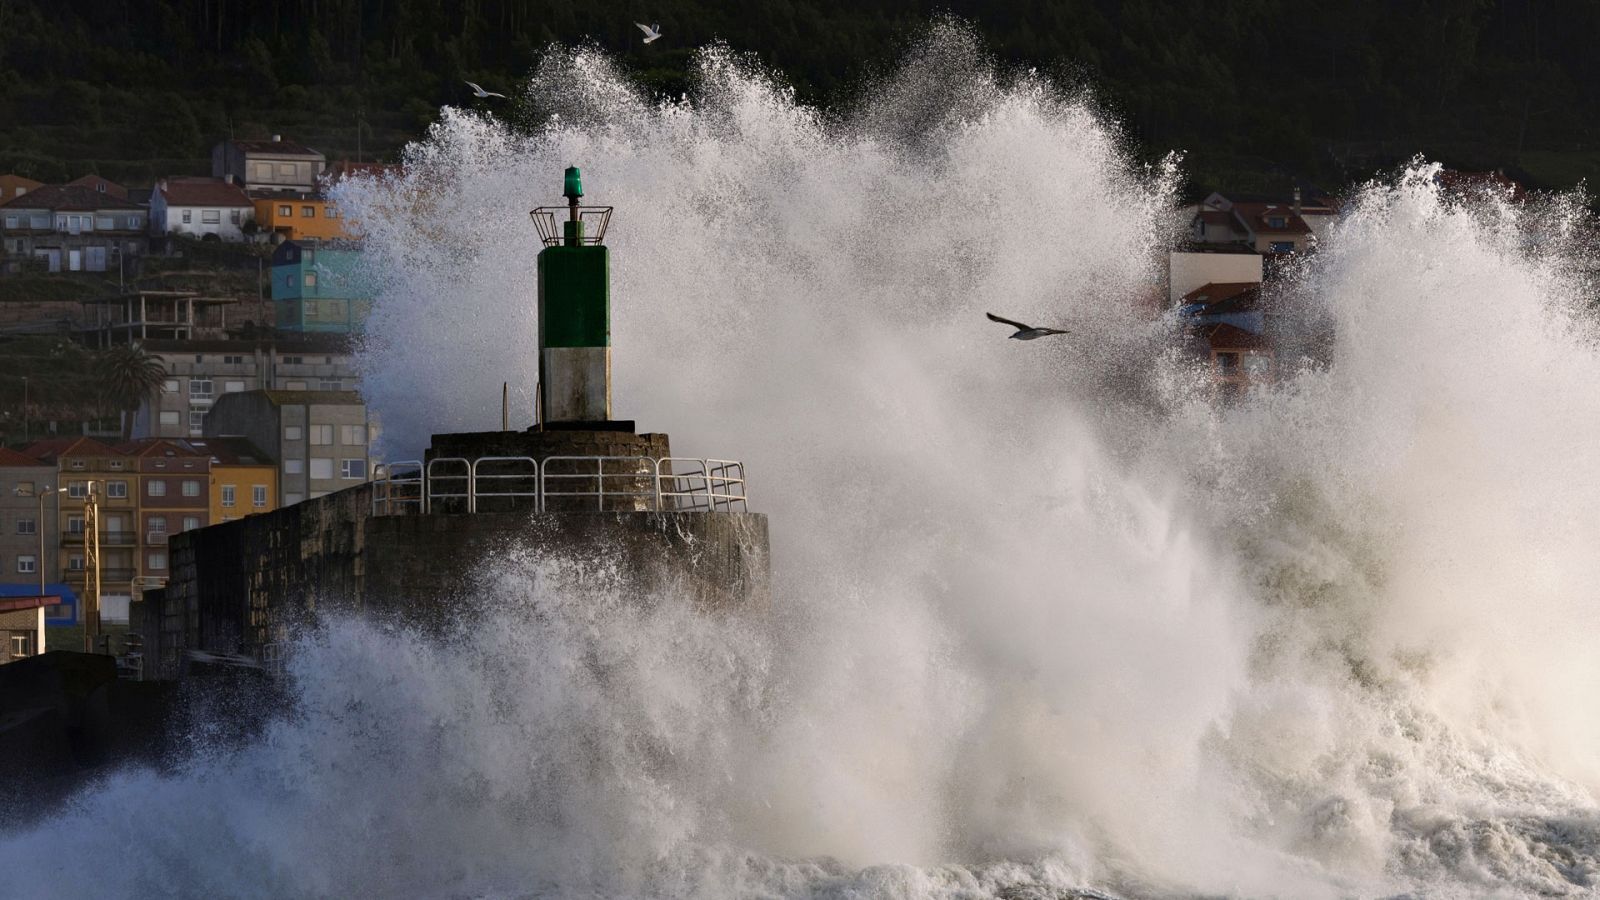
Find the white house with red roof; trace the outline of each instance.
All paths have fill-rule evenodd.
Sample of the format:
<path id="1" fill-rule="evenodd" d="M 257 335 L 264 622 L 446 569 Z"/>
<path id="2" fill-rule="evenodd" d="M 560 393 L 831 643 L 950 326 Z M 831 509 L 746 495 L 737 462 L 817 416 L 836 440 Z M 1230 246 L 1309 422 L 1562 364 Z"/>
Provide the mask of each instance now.
<path id="1" fill-rule="evenodd" d="M 171 177 L 158 182 L 151 194 L 150 207 L 151 231 L 155 234 L 184 234 L 203 239 L 208 236 L 227 241 L 240 241 L 244 239 L 244 226 L 255 219 L 254 204 L 241 187 L 231 178 L 187 177 Z"/>
<path id="2" fill-rule="evenodd" d="M 1240 196 L 1229 197 L 1215 192 L 1194 209 L 1190 225 L 1190 238 L 1198 244 L 1237 244 L 1263 254 L 1299 252 L 1313 247 L 1334 220 L 1337 212 L 1329 203 L 1303 200 L 1301 190 L 1296 187 L 1292 197 L 1286 199 Z"/>

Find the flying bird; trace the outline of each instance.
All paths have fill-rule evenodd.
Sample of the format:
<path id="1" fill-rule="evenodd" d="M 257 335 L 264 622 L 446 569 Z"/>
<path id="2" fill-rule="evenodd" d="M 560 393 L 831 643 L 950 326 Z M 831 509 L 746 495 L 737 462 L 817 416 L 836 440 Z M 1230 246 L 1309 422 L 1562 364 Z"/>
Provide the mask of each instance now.
<path id="1" fill-rule="evenodd" d="M 1031 340 L 1050 335 L 1071 333 L 1066 330 L 1031 326 L 1018 322 L 1000 317 L 992 313 L 986 313 L 987 318 L 992 321 L 1000 323 L 1016 328 L 1016 332 L 1011 335 L 1011 339 L 1024 340 Z"/>
<path id="2" fill-rule="evenodd" d="M 476 97 L 480 98 L 497 97 L 506 99 L 505 95 L 498 93 L 487 91 L 476 83 L 469 81 L 464 82 L 472 88 Z"/>
<path id="3" fill-rule="evenodd" d="M 649 26 L 635 22 L 636 26 L 644 32 L 645 36 L 643 43 L 648 44 L 660 38 L 661 36 L 659 24 Z"/>

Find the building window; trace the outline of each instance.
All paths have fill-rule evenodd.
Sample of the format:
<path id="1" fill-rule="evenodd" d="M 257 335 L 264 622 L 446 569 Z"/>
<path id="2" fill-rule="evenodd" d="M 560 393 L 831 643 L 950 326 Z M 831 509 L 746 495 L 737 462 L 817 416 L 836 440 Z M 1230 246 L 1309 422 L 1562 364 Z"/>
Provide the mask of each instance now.
<path id="1" fill-rule="evenodd" d="M 183 224 L 191 224 L 192 218 L 192 210 L 184 209 L 181 214 L 181 219 Z"/>
<path id="2" fill-rule="evenodd" d="M 137 229 L 142 227 L 142 217 L 137 215 L 128 217 L 128 225 L 130 229 Z"/>
<path id="3" fill-rule="evenodd" d="M 301 217 L 314 218 L 315 214 L 315 210 L 314 206 L 304 205 L 301 208 Z"/>
<path id="4" fill-rule="evenodd" d="M 279 205 L 278 210 L 278 214 L 282 217 L 292 217 L 292 207 L 289 205 Z"/>
<path id="5" fill-rule="evenodd" d="M 22 535 L 32 535 L 37 533 L 37 524 L 34 518 L 18 518 L 16 525 L 17 534 Z"/>
<path id="6" fill-rule="evenodd" d="M 68 489 L 68 497 L 75 499 L 84 499 L 87 495 L 87 482 L 81 481 L 69 482 Z"/>
<path id="7" fill-rule="evenodd" d="M 152 479 L 147 482 L 147 495 L 151 497 L 162 497 L 166 496 L 166 490 L 167 486 L 165 480 Z"/>
<path id="8" fill-rule="evenodd" d="M 191 400 L 209 400 L 213 398 L 213 383 L 211 379 L 190 379 L 189 388 Z"/>
<path id="9" fill-rule="evenodd" d="M 1225 377 L 1237 374 L 1239 369 L 1239 352 L 1216 352 L 1215 361 L 1218 372 Z"/>
<path id="10" fill-rule="evenodd" d="M 333 477 L 333 460 L 330 458 L 312 458 L 310 461 L 310 477 L 314 479 L 329 479 Z"/>
<path id="11" fill-rule="evenodd" d="M 220 210 L 202 210 L 202 224 L 220 224 Z"/>
<path id="12" fill-rule="evenodd" d="M 244 365 L 244 357 L 241 355 L 225 355 L 222 360 L 225 365 Z"/>
<path id="13" fill-rule="evenodd" d="M 152 516 L 147 519 L 147 525 L 148 531 L 151 537 L 158 540 L 165 537 L 167 530 L 167 519 L 163 516 Z"/>
<path id="14" fill-rule="evenodd" d="M 302 356 L 284 356 L 281 362 L 286 365 L 301 365 L 304 361 Z"/>
<path id="15" fill-rule="evenodd" d="M 267 504 L 267 487 L 264 485 L 254 485 L 252 488 L 252 504 L 253 508 L 264 508 Z"/>
<path id="16" fill-rule="evenodd" d="M 191 409 L 189 413 L 189 425 L 191 434 L 198 435 L 202 434 L 204 430 L 204 425 L 207 415 L 207 411 L 203 409 Z"/>
<path id="17" fill-rule="evenodd" d="M 339 391 L 343 390 L 343 382 L 339 379 L 320 379 L 318 389 L 324 391 Z"/>
<path id="18" fill-rule="evenodd" d="M 37 572 L 37 560 L 35 556 L 31 555 L 18 555 L 16 566 L 18 574 L 30 574 Z"/>
<path id="19" fill-rule="evenodd" d="M 332 445 L 334 441 L 333 425 L 329 424 L 315 425 L 309 426 L 310 436 L 310 444 L 314 446 L 323 446 Z"/>
<path id="20" fill-rule="evenodd" d="M 32 482 L 17 482 L 14 487 L 16 496 L 23 497 L 31 497 L 35 495 L 35 484 Z"/>
<path id="21" fill-rule="evenodd" d="M 345 479 L 365 479 L 365 461 L 362 459 L 343 459 L 341 462 L 341 477 Z"/>
<path id="22" fill-rule="evenodd" d="M 1286 218 L 1279 216 L 1272 216 L 1267 218 L 1268 227 L 1275 229 L 1282 229 L 1286 227 Z"/>
<path id="23" fill-rule="evenodd" d="M 1296 248 L 1293 241 L 1274 241 L 1270 243 L 1270 252 L 1279 253 L 1285 253 L 1294 252 Z"/>
<path id="24" fill-rule="evenodd" d="M 303 439 L 303 429 L 299 426 L 285 426 L 284 431 L 284 441 L 299 441 Z"/>
<path id="25" fill-rule="evenodd" d="M 27 634 L 12 634 L 10 644 L 10 654 L 13 659 L 31 656 L 31 636 Z"/>
<path id="26" fill-rule="evenodd" d="M 246 386 L 242 380 L 231 380 L 225 382 L 224 389 L 225 393 L 243 392 Z"/>
<path id="27" fill-rule="evenodd" d="M 332 206 L 325 207 L 325 217 L 330 219 L 339 218 L 340 213 L 339 213 L 338 209 Z"/>
<path id="28" fill-rule="evenodd" d="M 200 496 L 200 486 L 198 480 L 187 479 L 182 482 L 181 487 L 182 496 L 191 498 Z"/>
<path id="29" fill-rule="evenodd" d="M 365 446 L 367 442 L 366 425 L 342 425 L 341 430 L 341 443 L 351 446 Z"/>
<path id="30" fill-rule="evenodd" d="M 296 175 L 296 165 L 293 163 L 279 163 L 277 168 L 279 176 L 285 176 L 292 177 Z"/>
<path id="31" fill-rule="evenodd" d="M 177 393 L 180 389 L 180 385 L 178 379 L 167 379 L 163 382 L 162 389 L 162 393 L 166 394 L 171 393 Z"/>
<path id="32" fill-rule="evenodd" d="M 288 459 L 284 461 L 283 470 L 286 475 L 301 475 L 304 471 L 304 461 L 299 459 Z"/>
<path id="33" fill-rule="evenodd" d="M 5 227 L 8 229 L 17 229 L 19 226 L 19 220 L 17 216 L 7 216 L 5 219 Z"/>
<path id="34" fill-rule="evenodd" d="M 75 459 L 70 462 L 70 468 L 74 470 L 83 470 L 87 467 L 85 461 L 80 459 Z"/>
<path id="35" fill-rule="evenodd" d="M 304 287 L 315 287 L 317 283 L 317 278 L 316 273 L 305 273 L 303 280 Z"/>
<path id="36" fill-rule="evenodd" d="M 193 516 L 185 516 L 182 520 L 182 530 L 187 531 L 201 527 L 199 517 Z"/>
<path id="37" fill-rule="evenodd" d="M 128 486 L 126 481 L 108 481 L 106 494 L 108 498 L 119 499 L 128 497 Z"/>
<path id="38" fill-rule="evenodd" d="M 237 225 L 241 224 L 241 210 L 235 208 L 230 211 L 230 224 Z"/>
<path id="39" fill-rule="evenodd" d="M 236 498 L 236 491 L 234 485 L 223 485 L 221 491 L 221 505 L 224 507 L 234 507 Z"/>
<path id="40" fill-rule="evenodd" d="M 167 554 L 163 551 L 151 551 L 147 556 L 148 569 L 167 569 Z"/>
<path id="41" fill-rule="evenodd" d="M 85 522 L 83 516 L 70 516 L 68 519 L 68 534 L 79 535 L 84 534 L 85 528 Z"/>
<path id="42" fill-rule="evenodd" d="M 180 422 L 180 413 L 177 411 L 161 411 L 159 417 L 159 421 L 162 426 L 177 426 Z"/>
<path id="43" fill-rule="evenodd" d="M 80 554 L 71 554 L 69 557 L 68 567 L 70 571 L 83 571 L 84 567 L 84 557 Z"/>
<path id="44" fill-rule="evenodd" d="M 110 230 L 114 228 L 114 222 L 112 217 L 108 216 L 96 216 L 96 228 L 103 230 Z"/>

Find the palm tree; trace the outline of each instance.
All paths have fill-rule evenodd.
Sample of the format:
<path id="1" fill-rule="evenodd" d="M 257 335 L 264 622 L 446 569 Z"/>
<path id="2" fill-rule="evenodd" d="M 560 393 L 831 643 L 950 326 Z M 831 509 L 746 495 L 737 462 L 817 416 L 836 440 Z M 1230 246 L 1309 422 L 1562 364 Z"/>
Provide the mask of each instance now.
<path id="1" fill-rule="evenodd" d="M 145 400 L 163 384 L 166 374 L 163 363 L 151 354 L 137 341 L 125 346 L 113 347 L 98 354 L 93 365 L 102 396 L 123 413 L 123 440 L 131 439 L 134 415 Z"/>

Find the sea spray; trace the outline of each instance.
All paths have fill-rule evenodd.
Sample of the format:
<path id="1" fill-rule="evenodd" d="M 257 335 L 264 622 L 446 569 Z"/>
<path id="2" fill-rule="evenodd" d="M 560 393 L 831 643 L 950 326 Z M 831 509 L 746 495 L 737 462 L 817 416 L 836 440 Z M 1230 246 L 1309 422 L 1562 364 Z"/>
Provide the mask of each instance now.
<path id="1" fill-rule="evenodd" d="M 1422 164 L 1365 187 L 1287 292 L 1282 319 L 1316 354 L 1278 359 L 1279 381 L 1227 406 L 1215 403 L 1205 373 L 1172 349 L 1172 324 L 1146 313 L 1174 219 L 1174 172 L 1139 168 L 1092 105 L 1032 75 L 998 75 L 960 29 L 942 26 L 851 109 L 822 114 L 721 49 L 703 52 L 694 95 L 655 103 L 596 51 L 551 51 L 523 99 L 532 127 L 448 109 L 396 178 L 348 183 L 342 193 L 383 282 L 361 363 L 391 458 L 414 454 L 431 432 L 488 428 L 506 379 L 530 408 L 535 341 L 531 208 L 553 200 L 564 165 L 582 164 L 591 202 L 611 204 L 616 406 L 686 452 L 733 455 L 749 463 L 755 507 L 771 516 L 776 585 L 770 612 L 708 615 L 520 549 L 485 559 L 475 610 L 452 639 L 336 620 L 296 649 L 294 712 L 250 748 L 195 761 L 176 775 L 115 774 L 50 824 L 0 840 L 0 864 L 54 894 L 300 895 L 1061 897 L 1089 883 L 1140 896 L 1508 896 L 1592 892 L 1600 876 L 1595 540 L 1600 537 L 1600 409 L 1589 400 L 1599 371 L 1576 207 L 1449 199 Z M 1023 345 L 983 318 L 986 310 L 1074 332 Z M 59 863 L 62 844 L 120 862 L 113 871 Z"/>

